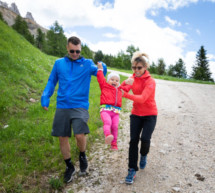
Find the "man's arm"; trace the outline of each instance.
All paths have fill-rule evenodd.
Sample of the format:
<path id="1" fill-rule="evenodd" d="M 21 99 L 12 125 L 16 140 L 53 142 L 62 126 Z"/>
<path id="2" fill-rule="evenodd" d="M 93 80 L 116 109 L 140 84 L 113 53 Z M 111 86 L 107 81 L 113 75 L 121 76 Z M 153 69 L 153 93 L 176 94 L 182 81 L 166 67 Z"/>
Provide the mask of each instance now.
<path id="1" fill-rule="evenodd" d="M 50 99 L 50 98 L 53 94 L 55 89 L 55 87 L 58 81 L 57 71 L 57 67 L 56 62 L 55 62 L 54 66 L 48 80 L 48 82 L 45 88 L 41 97 L 41 103 L 42 107 L 46 110 L 48 110 Z"/>
<path id="2" fill-rule="evenodd" d="M 98 68 L 92 61 L 91 68 L 91 75 L 97 76 Z M 105 77 L 107 73 L 107 68 L 106 64 L 100 61 L 98 62 L 101 63 L 103 68 L 103 73 Z"/>

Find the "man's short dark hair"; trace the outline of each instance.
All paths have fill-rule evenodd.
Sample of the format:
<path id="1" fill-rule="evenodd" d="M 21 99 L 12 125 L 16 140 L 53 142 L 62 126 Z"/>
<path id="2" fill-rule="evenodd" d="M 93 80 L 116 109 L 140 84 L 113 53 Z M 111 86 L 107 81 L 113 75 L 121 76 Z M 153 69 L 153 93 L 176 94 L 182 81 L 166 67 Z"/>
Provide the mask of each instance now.
<path id="1" fill-rule="evenodd" d="M 73 36 L 68 39 L 68 44 L 71 43 L 75 45 L 77 45 L 81 44 L 81 40 L 77 37 L 75 36 Z"/>

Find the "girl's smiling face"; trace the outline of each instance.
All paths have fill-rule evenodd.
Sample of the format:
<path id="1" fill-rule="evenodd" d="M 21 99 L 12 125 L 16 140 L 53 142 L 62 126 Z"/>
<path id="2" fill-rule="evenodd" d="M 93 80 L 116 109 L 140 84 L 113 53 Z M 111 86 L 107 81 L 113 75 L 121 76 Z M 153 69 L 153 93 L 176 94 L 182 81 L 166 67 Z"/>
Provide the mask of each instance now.
<path id="1" fill-rule="evenodd" d="M 109 84 L 117 88 L 119 85 L 119 78 L 115 76 L 113 76 L 109 79 L 108 84 Z"/>

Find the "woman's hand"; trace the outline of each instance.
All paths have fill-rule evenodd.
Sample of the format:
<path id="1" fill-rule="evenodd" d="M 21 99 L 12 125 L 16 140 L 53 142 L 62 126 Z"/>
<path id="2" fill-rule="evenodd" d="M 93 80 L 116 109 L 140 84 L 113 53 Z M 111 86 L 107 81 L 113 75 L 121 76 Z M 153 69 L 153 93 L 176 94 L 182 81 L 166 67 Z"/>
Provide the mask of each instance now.
<path id="1" fill-rule="evenodd" d="M 97 63 L 98 69 L 102 69 L 103 71 L 103 67 L 101 62 L 99 62 Z"/>
<path id="2" fill-rule="evenodd" d="M 125 80 L 125 83 L 128 85 L 133 85 L 134 79 L 133 78 L 129 78 Z"/>

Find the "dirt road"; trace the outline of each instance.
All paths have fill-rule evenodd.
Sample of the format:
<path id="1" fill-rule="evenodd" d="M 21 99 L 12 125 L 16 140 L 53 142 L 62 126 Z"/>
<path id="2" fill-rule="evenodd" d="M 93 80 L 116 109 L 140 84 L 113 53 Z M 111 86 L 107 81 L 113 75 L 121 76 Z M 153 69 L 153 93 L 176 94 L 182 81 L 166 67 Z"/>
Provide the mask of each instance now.
<path id="1" fill-rule="evenodd" d="M 65 192 L 74 192 L 82 193 L 86 192 L 99 193 L 163 193 L 172 192 L 195 193 L 215 193 L 215 86 L 189 83 L 183 83 L 160 80 L 156 80 L 157 85 L 156 92 L 156 99 L 159 113 L 156 127 L 152 137 L 152 143 L 148 159 L 148 163 L 146 167 L 143 171 L 138 171 L 135 181 L 133 185 L 126 185 L 123 180 L 127 174 L 128 153 L 129 133 L 129 119 L 130 111 L 132 107 L 132 103 L 128 101 L 125 112 L 121 114 L 118 145 L 120 150 L 114 152 L 110 151 L 108 146 L 102 141 L 97 141 L 89 158 L 89 175 L 85 177 L 80 177 L 76 176 L 73 182 L 67 186 Z"/>

